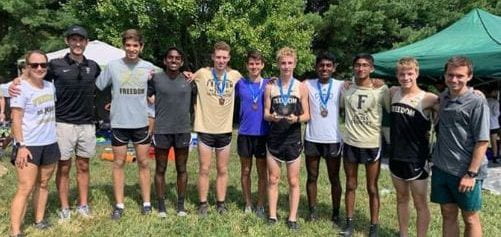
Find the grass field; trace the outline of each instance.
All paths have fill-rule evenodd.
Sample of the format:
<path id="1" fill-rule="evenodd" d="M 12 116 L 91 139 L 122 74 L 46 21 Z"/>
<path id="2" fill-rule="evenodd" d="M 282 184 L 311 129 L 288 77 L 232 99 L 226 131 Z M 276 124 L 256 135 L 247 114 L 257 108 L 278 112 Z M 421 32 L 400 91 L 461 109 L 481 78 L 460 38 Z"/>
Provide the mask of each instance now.
<path id="1" fill-rule="evenodd" d="M 288 211 L 287 187 L 284 175 L 280 187 L 279 213 L 280 223 L 270 228 L 264 221 L 251 214 L 244 214 L 240 183 L 240 165 L 236 152 L 232 152 L 230 164 L 230 176 L 227 199 L 229 212 L 222 216 L 217 214 L 215 210 L 214 182 L 211 182 L 211 190 L 209 200 L 211 207 L 207 218 L 199 219 L 195 212 L 198 201 L 196 183 L 198 162 L 196 152 L 192 152 L 188 161 L 189 179 L 187 201 L 188 217 L 176 217 L 174 209 L 176 200 L 175 183 L 175 166 L 169 162 L 167 181 L 168 216 L 165 220 L 157 217 L 156 212 L 149 216 L 142 216 L 139 211 L 140 200 L 139 187 L 137 183 L 137 165 L 131 164 L 126 167 L 126 211 L 124 217 L 118 222 L 112 221 L 109 216 L 111 212 L 113 201 L 111 178 L 111 163 L 96 158 L 91 161 L 91 179 L 90 202 L 93 212 L 93 219 L 81 219 L 75 214 L 70 222 L 59 224 L 57 214 L 59 203 L 54 182 L 51 182 L 48 207 L 46 215 L 54 227 L 46 231 L 38 231 L 31 226 L 34 220 L 30 206 L 25 219 L 24 232 L 30 236 L 195 236 L 301 236 L 338 236 L 339 227 L 333 226 L 329 220 L 331 212 L 329 192 L 330 193 L 325 164 L 322 164 L 319 180 L 318 208 L 321 220 L 314 222 L 305 221 L 308 212 L 305 186 L 306 174 L 304 163 L 302 163 L 301 182 L 301 198 L 299 210 L 300 231 L 296 232 L 289 231 L 285 224 Z M 398 232 L 398 225 L 395 207 L 395 194 L 388 171 L 383 169 L 379 182 L 381 201 L 380 224 L 380 236 L 396 236 Z M 9 232 L 9 220 L 10 202 L 16 187 L 16 172 L 4 156 L 0 164 L 7 168 L 7 174 L 0 178 L 0 236 L 6 236 Z M 484 191 L 484 201 L 482 213 L 482 220 L 485 236 L 498 236 L 501 231 L 501 198 Z M 368 203 L 365 188 L 365 171 L 361 167 L 359 177 L 359 187 L 357 192 L 356 213 L 356 236 L 366 236 L 368 229 Z M 428 236 L 441 236 L 440 214 L 438 205 L 430 203 L 432 219 Z M 74 208 L 76 204 L 75 180 L 73 179 L 71 189 L 72 204 Z M 410 232 L 414 236 L 415 212 L 412 212 Z M 253 195 L 256 196 L 257 179 L 253 170 Z M 211 176 L 214 180 L 216 170 L 213 169 Z M 344 184 L 344 174 L 342 170 L 341 179 Z M 151 161 L 151 169 L 154 170 L 154 163 Z M 344 219 L 344 210 L 340 212 Z M 75 174 L 72 168 L 73 177 Z"/>

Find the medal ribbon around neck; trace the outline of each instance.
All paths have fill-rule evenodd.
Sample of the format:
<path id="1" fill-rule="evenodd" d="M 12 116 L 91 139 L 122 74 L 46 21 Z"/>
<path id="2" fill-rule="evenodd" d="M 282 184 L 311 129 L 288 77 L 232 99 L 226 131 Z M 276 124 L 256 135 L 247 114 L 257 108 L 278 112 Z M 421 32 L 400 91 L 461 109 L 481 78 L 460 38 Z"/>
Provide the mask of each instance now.
<path id="1" fill-rule="evenodd" d="M 246 80 L 247 83 L 246 83 L 251 93 L 251 95 L 253 103 L 257 103 L 263 92 L 262 88 L 264 79 L 262 77 L 261 79 L 257 93 L 256 92 L 253 87 L 253 82 L 249 79 Z"/>
<path id="2" fill-rule="evenodd" d="M 283 91 L 282 84 L 282 80 L 280 79 L 278 80 L 278 84 L 280 91 L 279 89 L 280 95 L 280 97 L 284 106 L 287 106 L 288 102 L 288 100 L 290 97 L 290 96 L 295 79 L 293 78 L 291 78 L 288 89 L 287 94 L 284 94 Z"/>
<path id="3" fill-rule="evenodd" d="M 221 81 L 217 80 L 218 77 L 214 68 L 212 69 L 213 79 L 216 88 L 216 92 L 218 96 L 223 97 L 223 94 L 226 86 L 227 76 L 226 69 L 223 76 L 223 80 Z"/>
<path id="4" fill-rule="evenodd" d="M 327 107 L 328 100 L 330 99 L 330 95 L 332 87 L 333 81 L 333 79 L 331 78 L 329 78 L 329 84 L 326 97 L 324 98 L 322 91 L 321 83 L 319 78 L 317 82 L 317 87 L 319 92 L 319 96 L 321 104 L 321 108 L 322 108 L 326 109 Z"/>

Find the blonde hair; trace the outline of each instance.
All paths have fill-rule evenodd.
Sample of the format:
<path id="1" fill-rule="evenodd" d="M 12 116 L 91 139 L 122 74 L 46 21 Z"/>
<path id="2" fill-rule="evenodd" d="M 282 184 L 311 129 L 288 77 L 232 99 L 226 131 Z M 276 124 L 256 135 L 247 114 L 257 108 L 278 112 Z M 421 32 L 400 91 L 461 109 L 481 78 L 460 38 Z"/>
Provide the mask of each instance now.
<path id="1" fill-rule="evenodd" d="M 419 64 L 417 60 L 413 57 L 404 57 L 399 59 L 396 65 L 396 71 L 408 69 L 413 69 L 417 72 L 419 72 Z"/>
<path id="2" fill-rule="evenodd" d="M 30 63 L 29 58 L 32 56 L 30 55 L 37 54 L 42 55 L 45 59 L 46 62 L 48 62 L 48 58 L 45 52 L 44 52 L 40 50 L 31 50 L 26 53 L 24 59 L 25 57 L 25 63 L 24 67 L 26 68 L 26 64 L 27 65 Z"/>
<path id="3" fill-rule="evenodd" d="M 231 52 L 231 48 L 227 43 L 223 41 L 218 41 L 220 42 L 215 43 L 213 50 L 214 53 L 216 51 L 219 50 Z"/>
<path id="4" fill-rule="evenodd" d="M 290 56 L 294 58 L 295 62 L 297 62 L 297 56 L 296 52 L 293 48 L 285 47 L 280 49 L 279 49 L 276 54 L 276 59 L 278 63 L 283 57 Z"/>

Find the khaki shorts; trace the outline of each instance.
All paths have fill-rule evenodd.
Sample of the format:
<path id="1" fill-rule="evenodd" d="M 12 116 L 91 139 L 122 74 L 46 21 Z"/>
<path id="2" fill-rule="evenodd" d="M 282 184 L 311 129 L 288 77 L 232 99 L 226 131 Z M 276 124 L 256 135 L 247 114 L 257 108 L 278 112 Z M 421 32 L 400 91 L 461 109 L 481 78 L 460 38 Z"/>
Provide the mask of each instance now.
<path id="1" fill-rule="evenodd" d="M 67 160 L 71 159 L 75 155 L 82 158 L 90 158 L 95 156 L 96 146 L 95 125 L 91 124 L 82 124 L 80 125 L 57 122 L 56 127 L 57 131 L 58 143 L 61 154 L 60 160 Z"/>

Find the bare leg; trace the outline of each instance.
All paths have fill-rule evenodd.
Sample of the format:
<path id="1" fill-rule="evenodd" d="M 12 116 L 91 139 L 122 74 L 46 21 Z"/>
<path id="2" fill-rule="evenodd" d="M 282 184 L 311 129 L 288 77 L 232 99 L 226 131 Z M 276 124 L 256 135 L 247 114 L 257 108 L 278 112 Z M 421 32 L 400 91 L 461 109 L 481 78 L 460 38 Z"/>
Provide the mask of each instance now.
<path id="1" fill-rule="evenodd" d="M 455 204 L 450 203 L 446 204 L 441 204 L 441 212 L 443 220 L 442 221 L 442 229 L 443 237 L 458 237 L 459 235 L 458 213 L 458 206 Z"/>
<path id="2" fill-rule="evenodd" d="M 154 183 L 156 191 L 157 199 L 162 200 L 166 199 L 165 198 L 165 174 L 168 162 L 168 150 L 166 149 L 155 148 L 155 155 L 156 161 L 155 172 Z"/>
<path id="3" fill-rule="evenodd" d="M 272 155 L 268 152 L 267 155 L 268 178 L 268 193 L 269 213 L 269 217 L 272 218 L 277 218 L 277 212 L 278 192 L 278 185 L 280 181 L 281 165 L 279 162 L 274 159 Z"/>
<path id="4" fill-rule="evenodd" d="M 17 190 L 11 203 L 10 223 L 11 229 L 11 234 L 14 235 L 21 233 L 21 226 L 26 208 L 27 201 L 34 187 L 37 180 L 38 174 L 38 167 L 31 163 L 27 163 L 29 164 L 25 167 L 21 168 L 17 167 L 17 175 L 18 179 Z"/>
<path id="5" fill-rule="evenodd" d="M 354 214 L 355 201 L 356 191 L 358 183 L 357 184 L 358 174 L 358 164 L 356 163 L 352 163 L 345 160 L 344 161 L 344 167 L 346 179 L 346 183 L 345 202 L 346 214 L 346 218 L 352 219 Z"/>
<path id="6" fill-rule="evenodd" d="M 308 205 L 310 209 L 310 210 L 316 206 L 317 204 L 317 182 L 319 169 L 319 165 L 320 157 L 318 156 L 306 156 L 307 179 L 307 181 L 306 185 L 307 189 Z"/>
<path id="7" fill-rule="evenodd" d="M 60 203 L 61 203 L 61 208 L 68 208 L 70 207 L 69 202 L 69 186 L 70 180 L 69 176 L 71 167 L 72 160 L 70 159 L 68 160 L 60 160 L 57 165 L 56 180 L 56 186 L 58 191 Z"/>
<path id="8" fill-rule="evenodd" d="M 222 149 L 216 149 L 217 174 L 216 181 L 216 197 L 217 201 L 221 201 L 219 202 L 225 201 L 227 187 L 228 179 L 228 164 L 230 156 L 230 147 L 229 145 Z"/>
<path id="9" fill-rule="evenodd" d="M 339 212 L 341 199 L 342 189 L 340 182 L 339 175 L 341 160 L 339 156 L 338 158 L 334 158 L 328 159 L 326 161 L 330 184 L 331 184 L 331 193 L 332 207 L 334 212 Z M 333 213 L 333 215 L 337 215 L 340 213 Z"/>
<path id="10" fill-rule="evenodd" d="M 464 236 L 467 237 L 473 237 L 482 236 L 482 229 L 481 225 L 479 212 L 472 212 L 462 211 L 462 214 L 465 225 L 465 231 Z"/>
<path id="11" fill-rule="evenodd" d="M 249 207 L 252 206 L 251 193 L 251 176 L 250 178 L 252 167 L 252 157 L 240 157 L 241 169 L 241 180 L 242 192 L 244 199 L 245 203 L 245 207 Z"/>
<path id="12" fill-rule="evenodd" d="M 77 178 L 77 183 L 79 191 L 79 200 L 80 206 L 84 206 L 88 204 L 88 198 L 89 182 L 90 178 L 89 165 L 89 158 L 85 158 L 77 156 L 76 158 Z"/>
<path id="13" fill-rule="evenodd" d="M 187 148 L 181 148 L 177 149 L 176 147 L 175 152 L 175 162 L 177 174 L 177 190 L 178 200 L 183 200 L 184 203 L 185 196 L 188 178 L 186 164 L 187 166 L 187 161 L 189 153 L 189 149 Z"/>
<path id="14" fill-rule="evenodd" d="M 114 158 L 113 164 L 113 168 L 112 172 L 113 178 L 114 194 L 116 203 L 119 204 L 119 203 L 123 204 L 124 202 L 124 179 L 125 181 L 124 172 L 124 168 L 127 151 L 127 147 L 128 146 L 125 145 L 121 146 L 112 146 Z"/>
<path id="15" fill-rule="evenodd" d="M 256 164 L 258 175 L 258 197 L 257 206 L 260 207 L 264 207 L 266 198 L 268 178 L 267 167 L 267 162 L 266 158 L 257 158 L 256 160 Z"/>
<path id="16" fill-rule="evenodd" d="M 417 232 L 417 237 L 425 237 L 427 234 L 429 223 L 431 218 L 430 213 L 428 206 L 428 194 L 427 190 L 428 186 L 428 180 L 427 179 L 423 180 L 419 180 L 411 181 L 410 186 L 414 202 L 414 204 L 417 214 L 416 226 Z"/>
<path id="17" fill-rule="evenodd" d="M 50 165 L 44 165 L 39 167 L 38 177 L 36 182 L 33 196 L 33 200 L 35 209 L 35 222 L 38 223 L 44 219 L 45 209 L 48 197 L 48 187 L 49 181 L 56 167 L 56 164 L 52 164 Z"/>
<path id="18" fill-rule="evenodd" d="M 366 164 L 366 173 L 367 185 L 367 189 L 369 196 L 370 213 L 371 219 L 371 224 L 377 224 L 379 217 L 379 210 L 380 202 L 378 188 L 378 181 L 380 169 L 380 159 L 372 163 Z"/>
<path id="19" fill-rule="evenodd" d="M 409 182 L 393 177 L 392 178 L 393 183 L 396 190 L 397 202 L 397 213 L 399 225 L 399 229 L 400 237 L 408 237 L 409 235 L 408 231 L 409 219 L 409 209 L 410 191 Z"/>
<path id="20" fill-rule="evenodd" d="M 290 211 L 288 220 L 293 222 L 297 221 L 297 212 L 299 204 L 300 196 L 300 173 L 301 161 L 298 157 L 294 162 L 290 163 L 287 163 L 287 174 L 289 186 L 289 199 Z"/>
<path id="21" fill-rule="evenodd" d="M 148 156 L 149 144 L 135 144 L 135 148 L 137 156 L 137 162 L 139 170 L 139 183 L 141 191 L 143 202 L 150 202 L 151 186 L 150 175 L 149 158 Z"/>
<path id="22" fill-rule="evenodd" d="M 203 144 L 199 144 L 198 146 L 199 158 L 199 162 L 198 183 L 199 201 L 202 202 L 207 202 L 207 198 L 209 186 L 209 173 L 210 169 L 212 152 L 212 148 L 209 147 Z"/>

